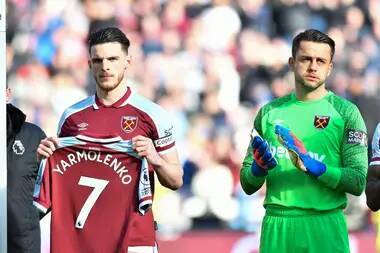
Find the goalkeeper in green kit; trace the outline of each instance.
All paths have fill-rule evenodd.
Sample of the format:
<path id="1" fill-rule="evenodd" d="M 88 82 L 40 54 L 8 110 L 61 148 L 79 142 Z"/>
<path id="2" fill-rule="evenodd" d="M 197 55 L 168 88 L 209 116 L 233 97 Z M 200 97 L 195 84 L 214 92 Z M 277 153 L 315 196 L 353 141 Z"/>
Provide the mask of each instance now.
<path id="1" fill-rule="evenodd" d="M 294 73 L 295 83 L 295 92 L 270 102 L 260 109 L 254 121 L 251 141 L 240 172 L 241 185 L 247 194 L 252 194 L 261 188 L 266 182 L 266 197 L 264 203 L 266 214 L 263 220 L 260 243 L 260 253 L 332 253 L 349 252 L 348 232 L 343 210 L 347 204 L 346 193 L 360 195 L 365 187 L 367 168 L 367 140 L 365 124 L 356 106 L 326 89 L 325 82 L 332 69 L 335 43 L 329 36 L 319 31 L 310 29 L 298 34 L 293 40 L 292 55 L 289 60 L 289 66 Z"/>

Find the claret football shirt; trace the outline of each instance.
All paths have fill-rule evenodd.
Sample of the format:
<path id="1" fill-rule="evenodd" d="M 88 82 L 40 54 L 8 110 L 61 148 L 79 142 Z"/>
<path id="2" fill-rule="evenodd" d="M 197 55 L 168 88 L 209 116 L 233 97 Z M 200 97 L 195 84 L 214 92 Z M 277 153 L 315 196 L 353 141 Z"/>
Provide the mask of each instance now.
<path id="1" fill-rule="evenodd" d="M 137 187 L 140 173 L 147 164 L 146 159 L 141 159 L 133 150 L 131 141 L 124 141 L 120 137 L 108 139 L 95 139 L 80 135 L 75 137 L 65 137 L 59 139 L 60 145 L 53 155 L 41 162 L 34 193 L 34 203 L 41 211 L 46 212 L 51 208 L 51 252 L 56 253 L 62 252 L 79 253 L 84 252 L 99 253 L 108 252 L 123 253 L 128 252 L 128 246 L 129 224 L 132 211 L 136 205 Z"/>
<path id="2" fill-rule="evenodd" d="M 62 137 L 69 136 L 84 135 L 101 138 L 108 136 L 119 136 L 124 140 L 129 140 L 138 135 L 141 135 L 152 139 L 156 149 L 160 154 L 171 152 L 175 144 L 174 133 L 170 115 L 158 105 L 140 95 L 128 87 L 127 91 L 118 101 L 111 105 L 103 105 L 96 95 L 91 96 L 67 108 L 60 119 L 58 130 L 58 136 Z M 134 208 L 132 211 L 130 224 L 132 233 L 129 237 L 131 246 L 155 246 L 155 236 L 153 215 L 150 209 L 142 216 L 138 209 Z M 149 177 L 150 185 L 153 195 L 154 183 L 154 173 L 153 168 L 149 165 Z"/>

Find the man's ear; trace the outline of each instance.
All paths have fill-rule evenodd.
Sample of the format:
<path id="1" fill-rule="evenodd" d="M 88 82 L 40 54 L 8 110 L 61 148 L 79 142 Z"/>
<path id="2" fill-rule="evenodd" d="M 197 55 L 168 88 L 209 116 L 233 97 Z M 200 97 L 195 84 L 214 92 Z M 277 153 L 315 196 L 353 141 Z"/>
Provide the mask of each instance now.
<path id="1" fill-rule="evenodd" d="M 12 97 L 11 90 L 8 86 L 6 89 L 6 103 L 10 103 Z"/>
<path id="2" fill-rule="evenodd" d="M 131 62 L 131 57 L 132 56 L 128 55 L 126 57 L 126 62 L 125 69 L 126 69 L 130 66 Z"/>
<path id="3" fill-rule="evenodd" d="M 291 70 L 294 71 L 294 58 L 293 57 L 289 57 L 288 61 L 288 65 Z"/>
<path id="4" fill-rule="evenodd" d="M 333 63 L 332 60 L 329 64 L 329 66 L 327 76 L 329 76 L 333 68 Z"/>
<path id="5" fill-rule="evenodd" d="M 88 66 L 90 70 L 92 68 L 91 63 L 90 59 L 89 61 L 88 59 Z"/>

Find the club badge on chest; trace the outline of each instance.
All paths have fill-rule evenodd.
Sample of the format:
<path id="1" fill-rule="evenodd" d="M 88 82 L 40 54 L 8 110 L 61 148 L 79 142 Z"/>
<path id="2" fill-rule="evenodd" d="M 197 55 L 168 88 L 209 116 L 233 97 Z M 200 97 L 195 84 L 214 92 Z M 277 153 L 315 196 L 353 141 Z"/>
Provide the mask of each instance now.
<path id="1" fill-rule="evenodd" d="M 130 133 L 134 131 L 137 127 L 138 121 L 138 117 L 134 116 L 122 116 L 121 121 L 121 126 L 122 130 L 126 133 Z"/>

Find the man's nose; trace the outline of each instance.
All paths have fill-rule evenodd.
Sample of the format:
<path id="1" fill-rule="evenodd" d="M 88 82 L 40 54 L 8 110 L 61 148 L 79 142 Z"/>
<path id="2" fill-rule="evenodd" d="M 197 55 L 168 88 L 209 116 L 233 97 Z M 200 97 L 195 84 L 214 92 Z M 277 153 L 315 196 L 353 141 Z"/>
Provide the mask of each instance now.
<path id="1" fill-rule="evenodd" d="M 110 66 L 110 62 L 106 59 L 103 59 L 102 64 L 102 69 L 104 70 L 108 70 Z"/>
<path id="2" fill-rule="evenodd" d="M 317 62 L 317 61 L 313 59 L 310 63 L 309 68 L 310 70 L 315 71 L 317 70 L 317 65 L 318 67 Z"/>

